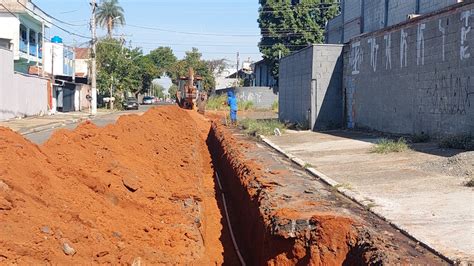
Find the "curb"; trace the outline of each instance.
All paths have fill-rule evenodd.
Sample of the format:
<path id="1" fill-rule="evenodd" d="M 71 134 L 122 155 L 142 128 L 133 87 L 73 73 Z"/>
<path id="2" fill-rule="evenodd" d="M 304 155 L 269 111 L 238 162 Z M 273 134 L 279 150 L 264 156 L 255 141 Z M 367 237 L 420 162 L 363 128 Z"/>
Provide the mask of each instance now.
<path id="1" fill-rule="evenodd" d="M 282 154 L 296 164 L 303 168 L 308 173 L 324 182 L 326 184 L 336 189 L 340 193 L 354 202 L 379 218 L 388 223 L 393 227 L 409 238 L 430 251 L 444 260 L 453 265 L 463 263 L 457 263 L 456 259 L 450 258 L 444 255 L 428 244 L 418 238 L 414 236 L 401 226 L 395 223 L 387 218 L 380 212 L 371 208 L 369 204 L 367 204 L 368 200 L 358 193 L 344 187 L 344 185 L 340 183 L 329 177 L 317 170 L 312 167 L 307 167 L 308 165 L 306 162 L 295 156 L 285 151 L 280 147 L 262 135 L 259 135 L 260 139 L 270 147 L 275 150 Z"/>
<path id="2" fill-rule="evenodd" d="M 89 117 L 80 117 L 82 118 L 72 119 L 67 120 L 60 122 L 56 122 L 45 125 L 39 126 L 28 130 L 24 132 L 18 132 L 22 135 L 28 135 L 53 129 L 64 126 L 70 125 L 76 123 L 78 123 L 92 119 Z"/>

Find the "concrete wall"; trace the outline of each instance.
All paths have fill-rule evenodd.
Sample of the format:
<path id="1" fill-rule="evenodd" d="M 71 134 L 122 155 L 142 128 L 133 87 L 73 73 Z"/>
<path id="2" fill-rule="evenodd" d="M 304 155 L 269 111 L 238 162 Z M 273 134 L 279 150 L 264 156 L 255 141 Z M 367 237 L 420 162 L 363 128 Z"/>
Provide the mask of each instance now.
<path id="1" fill-rule="evenodd" d="M 329 21 L 328 22 L 326 26 L 325 37 L 325 43 L 335 44 L 339 44 L 342 43 L 343 21 L 342 16 L 336 16 L 335 18 Z"/>
<path id="2" fill-rule="evenodd" d="M 474 33 L 470 28 L 474 26 L 474 3 L 455 7 L 445 12 L 420 18 L 385 31 L 380 31 L 354 38 L 347 47 L 344 54 L 344 83 L 346 110 L 346 120 L 348 128 L 361 127 L 387 132 L 407 134 L 417 134 L 422 132 L 433 135 L 442 135 L 474 133 Z"/>
<path id="3" fill-rule="evenodd" d="M 287 57 L 283 58 L 280 63 L 280 74 L 279 78 L 280 84 L 279 88 L 280 92 L 279 103 L 279 116 L 281 120 L 306 125 L 315 130 L 319 130 L 340 127 L 343 120 L 342 87 L 342 45 L 313 45 Z"/>
<path id="4" fill-rule="evenodd" d="M 311 46 L 289 56 L 282 58 L 280 62 L 279 75 L 279 116 L 280 120 L 305 125 L 309 124 L 311 105 L 311 87 L 313 76 L 312 70 L 313 66 L 313 49 Z"/>
<path id="5" fill-rule="evenodd" d="M 47 113 L 47 80 L 35 77 L 14 74 L 13 69 L 13 52 L 4 49 L 0 49 L 0 120 L 4 120 L 20 116 L 30 116 Z"/>
<path id="6" fill-rule="evenodd" d="M 235 94 L 239 101 L 252 101 L 255 108 L 260 109 L 267 109 L 271 108 L 274 102 L 278 101 L 278 92 L 274 88 L 266 87 L 238 87 L 234 88 L 230 88 L 222 90 L 216 91 L 217 94 L 225 94 L 228 90 L 232 90 Z"/>
<path id="7" fill-rule="evenodd" d="M 365 0 L 363 13 L 364 15 L 364 32 L 370 32 L 378 30 L 385 27 L 385 0 Z"/>
<path id="8" fill-rule="evenodd" d="M 461 0 L 343 0 L 342 14 L 329 21 L 326 31 L 326 43 L 334 44 L 342 42 L 340 40 L 342 36 L 345 44 L 352 38 L 362 33 L 368 33 L 390 26 L 407 21 L 410 14 L 426 14 L 437 11 L 459 2 Z M 344 22 L 340 31 L 334 30 L 342 18 Z"/>

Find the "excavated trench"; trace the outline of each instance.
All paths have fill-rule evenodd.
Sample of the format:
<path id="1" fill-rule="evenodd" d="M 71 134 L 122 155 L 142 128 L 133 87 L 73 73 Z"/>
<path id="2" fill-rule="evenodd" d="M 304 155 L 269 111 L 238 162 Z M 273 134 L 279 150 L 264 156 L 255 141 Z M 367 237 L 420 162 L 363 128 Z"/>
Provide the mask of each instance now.
<path id="1" fill-rule="evenodd" d="M 90 123 L 81 124 L 75 131 L 59 130 L 45 145 L 37 146 L 11 130 L 0 128 L 0 251 L 0 264 L 151 264 L 302 265 L 437 264 L 447 263 L 382 221 L 313 178 L 264 146 L 240 134 L 238 130 L 224 127 L 215 116 L 212 123 L 196 113 L 173 107 L 160 107 L 149 111 L 141 116 L 123 116 L 113 125 L 99 128 Z"/>
<path id="2" fill-rule="evenodd" d="M 447 264 L 447 262 L 422 247 L 381 220 L 311 177 L 266 147 L 244 137 L 238 130 L 225 128 L 216 120 L 212 125 L 207 141 L 215 169 L 228 201 L 229 214 L 239 251 L 247 265 L 329 265 L 418 264 Z"/>

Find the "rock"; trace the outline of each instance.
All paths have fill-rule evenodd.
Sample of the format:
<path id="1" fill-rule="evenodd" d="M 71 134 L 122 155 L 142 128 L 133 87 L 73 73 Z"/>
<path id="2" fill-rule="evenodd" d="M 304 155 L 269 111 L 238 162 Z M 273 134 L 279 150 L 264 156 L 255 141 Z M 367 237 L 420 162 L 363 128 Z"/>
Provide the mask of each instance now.
<path id="1" fill-rule="evenodd" d="M 42 226 L 40 229 L 41 232 L 47 234 L 52 234 L 52 232 L 50 228 L 51 227 L 46 226 Z"/>
<path id="2" fill-rule="evenodd" d="M 107 251 L 103 251 L 98 253 L 97 252 L 96 257 L 101 258 L 99 257 L 103 257 L 109 254 L 109 252 Z"/>
<path id="3" fill-rule="evenodd" d="M 115 237 L 118 238 L 122 238 L 122 234 L 119 232 L 115 231 L 111 234 Z"/>
<path id="4" fill-rule="evenodd" d="M 10 190 L 10 187 L 5 183 L 1 180 L 0 181 L 0 192 L 6 192 Z"/>
<path id="5" fill-rule="evenodd" d="M 139 178 L 128 175 L 122 178 L 123 185 L 131 192 L 135 192 L 140 188 L 140 184 L 138 179 Z"/>
<path id="6" fill-rule="evenodd" d="M 0 210 L 11 210 L 13 207 L 12 203 L 6 199 L 0 196 Z"/>
<path id="7" fill-rule="evenodd" d="M 133 261 L 131 265 L 132 266 L 141 266 L 141 257 L 136 257 Z"/>
<path id="8" fill-rule="evenodd" d="M 64 242 L 62 248 L 63 248 L 63 252 L 67 255 L 74 256 L 72 255 L 76 254 L 76 250 L 70 246 L 67 242 Z"/>

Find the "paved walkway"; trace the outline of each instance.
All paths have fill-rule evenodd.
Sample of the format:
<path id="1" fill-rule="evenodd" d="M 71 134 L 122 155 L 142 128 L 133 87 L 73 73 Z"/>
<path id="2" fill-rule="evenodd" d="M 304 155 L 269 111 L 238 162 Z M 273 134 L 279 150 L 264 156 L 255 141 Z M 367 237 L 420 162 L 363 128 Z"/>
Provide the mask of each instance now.
<path id="1" fill-rule="evenodd" d="M 338 182 L 338 187 L 352 194 L 366 206 L 408 233 L 450 259 L 474 262 L 474 190 L 463 185 L 474 166 L 473 152 L 457 154 L 461 151 L 439 149 L 435 144 L 416 144 L 411 151 L 383 155 L 371 153 L 371 149 L 378 138 L 360 133 L 340 131 L 327 134 L 304 131 L 304 132 L 290 131 L 281 137 L 272 136 L 268 138 L 285 152 L 302 160 L 307 167 L 312 167 Z M 463 172 L 464 167 L 471 169 Z"/>

